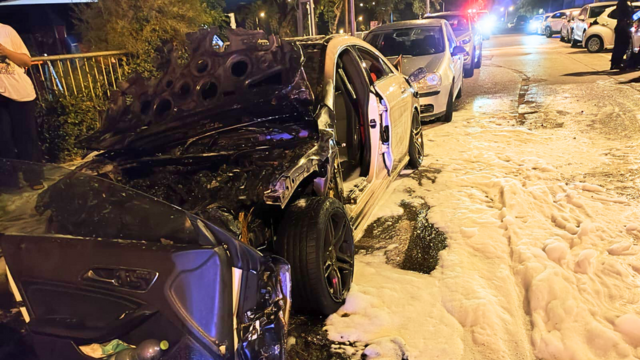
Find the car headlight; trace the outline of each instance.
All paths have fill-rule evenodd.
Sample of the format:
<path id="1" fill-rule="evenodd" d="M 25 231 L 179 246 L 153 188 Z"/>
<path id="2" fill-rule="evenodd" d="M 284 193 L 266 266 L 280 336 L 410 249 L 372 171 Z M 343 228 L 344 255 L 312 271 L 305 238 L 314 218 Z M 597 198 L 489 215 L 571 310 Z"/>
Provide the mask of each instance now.
<path id="1" fill-rule="evenodd" d="M 409 77 L 409 79 L 418 92 L 427 92 L 436 90 L 440 90 L 439 89 L 442 83 L 442 79 L 440 74 L 436 73 L 430 73 L 424 68 L 417 68 Z"/>

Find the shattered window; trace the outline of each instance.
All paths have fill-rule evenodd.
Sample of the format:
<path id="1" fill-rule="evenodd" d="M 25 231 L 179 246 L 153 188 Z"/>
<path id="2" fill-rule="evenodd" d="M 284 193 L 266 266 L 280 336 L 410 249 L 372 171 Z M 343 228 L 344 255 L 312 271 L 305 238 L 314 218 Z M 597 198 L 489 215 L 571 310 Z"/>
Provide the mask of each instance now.
<path id="1" fill-rule="evenodd" d="M 308 81 L 316 99 L 322 97 L 324 73 L 324 51 L 325 47 L 323 45 L 313 44 L 301 44 L 301 45 L 305 59 L 303 65 L 304 70 Z"/>

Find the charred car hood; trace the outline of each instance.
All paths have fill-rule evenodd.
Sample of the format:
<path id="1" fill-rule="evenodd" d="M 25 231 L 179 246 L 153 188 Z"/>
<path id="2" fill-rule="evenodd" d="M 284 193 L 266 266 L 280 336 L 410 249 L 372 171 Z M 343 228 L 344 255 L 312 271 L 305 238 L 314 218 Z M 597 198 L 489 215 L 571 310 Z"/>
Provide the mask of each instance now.
<path id="1" fill-rule="evenodd" d="M 296 176 L 314 171 L 311 165 L 323 160 L 329 153 L 329 135 L 320 133 L 313 111 L 313 95 L 302 66 L 304 60 L 300 47 L 271 37 L 267 46 L 261 31 L 232 30 L 226 33 L 230 39 L 230 46 L 223 53 L 211 47 L 211 38 L 218 33 L 215 29 L 188 35 L 191 42 L 189 62 L 181 66 L 173 56 L 164 75 L 152 82 L 134 77 L 112 96 L 112 102 L 100 130 L 83 140 L 87 147 L 105 151 L 83 166 L 83 170 L 131 187 L 197 214 L 238 234 L 240 220 L 265 203 L 265 197 L 284 206 L 296 184 L 289 182 Z"/>

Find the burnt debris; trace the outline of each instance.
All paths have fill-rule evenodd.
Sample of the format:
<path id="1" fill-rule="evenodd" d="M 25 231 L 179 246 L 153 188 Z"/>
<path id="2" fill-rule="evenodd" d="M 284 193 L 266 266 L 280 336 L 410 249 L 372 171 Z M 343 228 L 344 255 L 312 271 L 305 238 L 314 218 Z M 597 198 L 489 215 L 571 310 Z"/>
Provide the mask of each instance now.
<path id="1" fill-rule="evenodd" d="M 276 200 L 286 198 L 278 188 L 288 170 L 304 164 L 305 174 L 315 170 L 314 166 L 328 153 L 327 138 L 320 135 L 313 113 L 313 95 L 302 66 L 305 58 L 299 46 L 271 36 L 267 38 L 262 31 L 230 30 L 226 32 L 229 42 L 223 49 L 212 46 L 214 36 L 220 36 L 216 28 L 189 34 L 189 60 L 181 66 L 172 50 L 165 73 L 157 79 L 147 81 L 138 76 L 133 77 L 112 94 L 112 101 L 100 129 L 83 141 L 87 147 L 105 151 L 82 167 L 84 171 L 99 175 L 141 191 L 193 212 L 239 235 L 243 241 L 258 247 L 270 234 L 270 226 L 259 219 L 265 205 L 264 196 L 269 192 Z"/>

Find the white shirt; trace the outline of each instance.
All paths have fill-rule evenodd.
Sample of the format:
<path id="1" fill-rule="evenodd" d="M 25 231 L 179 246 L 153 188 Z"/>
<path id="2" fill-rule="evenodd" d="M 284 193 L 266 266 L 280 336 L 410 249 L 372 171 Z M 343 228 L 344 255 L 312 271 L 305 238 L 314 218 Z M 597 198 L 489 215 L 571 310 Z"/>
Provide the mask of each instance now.
<path id="1" fill-rule="evenodd" d="M 34 100 L 36 96 L 32 82 L 26 74 L 25 70 L 6 58 L 6 62 L 0 63 L 0 95 L 1 95 L 16 101 L 21 102 Z M 0 24 L 0 43 L 12 51 L 25 54 L 30 55 L 28 50 L 19 36 L 14 29 L 7 25 Z"/>

